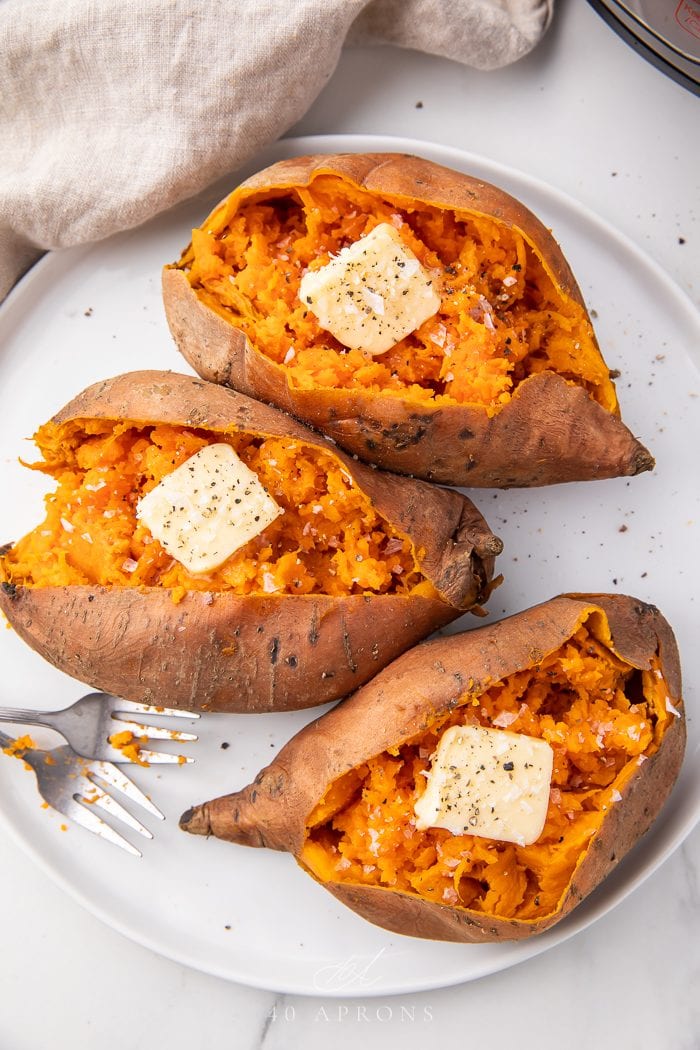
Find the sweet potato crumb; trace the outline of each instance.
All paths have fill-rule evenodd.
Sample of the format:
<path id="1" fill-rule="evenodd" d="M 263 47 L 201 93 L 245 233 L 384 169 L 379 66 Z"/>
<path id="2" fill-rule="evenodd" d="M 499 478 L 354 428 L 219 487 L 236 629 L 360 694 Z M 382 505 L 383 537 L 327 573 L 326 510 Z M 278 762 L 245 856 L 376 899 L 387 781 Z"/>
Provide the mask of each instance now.
<path id="1" fill-rule="evenodd" d="M 11 742 L 8 746 L 2 749 L 5 754 L 12 757 L 22 758 L 27 751 L 36 749 L 36 745 L 31 736 L 26 734 Z M 26 768 L 30 767 L 25 764 Z"/>
<path id="2" fill-rule="evenodd" d="M 146 767 L 150 764 L 140 756 L 141 747 L 148 743 L 148 735 L 137 737 L 131 730 L 126 730 L 108 737 L 108 741 L 111 745 L 122 753 L 125 758 L 134 763 Z"/>

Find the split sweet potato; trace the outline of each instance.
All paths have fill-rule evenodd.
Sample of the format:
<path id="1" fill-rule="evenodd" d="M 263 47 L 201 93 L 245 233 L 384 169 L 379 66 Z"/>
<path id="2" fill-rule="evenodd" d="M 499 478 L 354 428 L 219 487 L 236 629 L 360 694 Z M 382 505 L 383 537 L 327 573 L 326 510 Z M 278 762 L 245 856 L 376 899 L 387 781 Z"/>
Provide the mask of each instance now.
<path id="1" fill-rule="evenodd" d="M 672 631 L 657 609 L 628 596 L 568 594 L 502 621 L 462 634 L 423 643 L 402 656 L 349 699 L 299 732 L 247 788 L 192 808 L 180 818 L 183 829 L 243 844 L 290 851 L 304 870 L 349 907 L 371 921 L 398 933 L 435 939 L 478 942 L 523 938 L 550 928 L 595 889 L 655 820 L 680 770 L 686 736 L 678 655 Z M 425 778 L 438 740 L 449 727 L 470 725 L 501 729 L 545 740 L 555 753 L 545 823 L 538 840 L 527 845 L 450 832 L 443 827 L 417 828 L 413 806 L 425 789 Z"/>
<path id="2" fill-rule="evenodd" d="M 39 430 L 35 438 L 44 459 L 34 466 L 58 482 L 46 502 L 46 519 L 26 537 L 0 550 L 0 608 L 16 631 L 51 663 L 91 686 L 129 698 L 211 710 L 270 711 L 303 708 L 343 697 L 420 639 L 485 600 L 492 585 L 494 561 L 502 546 L 472 503 L 461 494 L 370 469 L 337 450 L 330 442 L 282 413 L 234 392 L 185 375 L 137 371 L 89 387 Z M 207 576 L 191 574 L 154 539 L 136 513 L 139 498 L 207 444 L 228 442 L 284 510 L 268 527 Z"/>
<path id="3" fill-rule="evenodd" d="M 164 304 L 170 328 L 180 351 L 202 377 L 282 407 L 335 439 L 344 449 L 386 469 L 444 483 L 471 486 L 528 486 L 638 474 L 653 467 L 653 457 L 622 423 L 616 394 L 576 280 L 551 232 L 520 202 L 493 185 L 413 156 L 390 154 L 313 155 L 279 162 L 240 184 L 204 221 L 178 262 L 163 271 Z M 298 290 L 304 273 L 317 269 L 382 223 L 389 224 L 426 270 L 442 301 L 437 313 L 379 357 L 345 347 L 323 329 Z"/>

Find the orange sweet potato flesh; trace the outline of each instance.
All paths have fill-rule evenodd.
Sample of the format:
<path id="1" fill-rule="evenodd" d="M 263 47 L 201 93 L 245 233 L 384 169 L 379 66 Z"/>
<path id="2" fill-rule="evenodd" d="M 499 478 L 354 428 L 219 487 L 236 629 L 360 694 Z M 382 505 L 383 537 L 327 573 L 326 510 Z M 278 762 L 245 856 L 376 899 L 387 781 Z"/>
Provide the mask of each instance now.
<path id="1" fill-rule="evenodd" d="M 47 497 L 47 518 L 23 539 L 0 550 L 0 609 L 24 640 L 58 668 L 95 687 L 129 698 L 204 709 L 253 712 L 304 708 L 344 696 L 421 638 L 485 600 L 492 585 L 494 561 L 502 546 L 472 503 L 461 494 L 370 469 L 337 450 L 331 443 L 277 410 L 196 378 L 161 372 L 135 372 L 89 387 L 39 430 L 36 439 L 45 459 L 36 466 L 57 480 L 57 489 Z M 164 551 L 134 514 L 139 497 L 206 443 L 223 441 L 232 445 L 283 508 L 285 513 L 208 577 L 193 577 Z"/>
<path id="2" fill-rule="evenodd" d="M 525 486 L 635 474 L 654 467 L 651 455 L 620 421 L 617 398 L 578 285 L 554 237 L 530 211 L 499 188 L 416 157 L 393 154 L 345 154 L 302 157 L 279 162 L 244 182 L 203 222 L 177 264 L 164 268 L 164 302 L 170 329 L 181 352 L 200 375 L 281 407 L 333 437 L 344 449 L 386 469 L 448 484 L 475 486 Z M 382 222 L 390 222 L 428 270 L 443 300 L 440 311 L 385 354 L 372 358 L 345 348 L 320 327 L 297 293 L 301 277 Z"/>
<path id="3" fill-rule="evenodd" d="M 672 631 L 658 610 L 631 597 L 615 595 L 564 595 L 493 625 L 420 645 L 401 657 L 347 701 L 300 732 L 248 788 L 190 809 L 180 820 L 185 830 L 245 844 L 290 851 L 303 868 L 340 900 L 371 921 L 396 932 L 425 938 L 477 942 L 528 937 L 553 926 L 597 886 L 656 818 L 680 770 L 686 736 L 678 655 Z M 432 828 L 416 831 L 412 809 L 423 788 L 425 770 L 439 735 L 452 724 L 490 725 L 547 739 L 554 751 L 554 769 L 546 825 L 536 844 L 521 846 Z"/>

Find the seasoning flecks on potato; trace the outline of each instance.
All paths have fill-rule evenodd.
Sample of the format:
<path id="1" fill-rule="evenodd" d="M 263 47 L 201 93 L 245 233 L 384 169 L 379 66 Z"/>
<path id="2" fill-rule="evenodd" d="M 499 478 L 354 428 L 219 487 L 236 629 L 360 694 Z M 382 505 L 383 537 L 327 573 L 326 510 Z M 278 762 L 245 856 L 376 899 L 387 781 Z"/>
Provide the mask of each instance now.
<path id="1" fill-rule="evenodd" d="M 173 471 L 168 473 L 137 502 L 136 516 L 168 553 L 194 575 L 212 572 L 219 568 L 238 550 L 259 535 L 283 512 L 264 488 L 256 474 L 247 467 L 228 443 L 206 444 Z"/>
<path id="2" fill-rule="evenodd" d="M 425 791 L 420 793 L 420 781 L 416 782 L 417 798 L 413 808 L 417 831 L 439 826 L 455 834 L 466 834 L 527 845 L 535 842 L 540 836 L 546 819 L 553 765 L 553 750 L 546 741 L 521 733 L 480 725 L 453 725 L 441 734 L 424 775 L 426 779 Z"/>
<path id="3" fill-rule="evenodd" d="M 386 223 L 381 223 L 365 236 L 344 248 L 321 268 L 307 270 L 299 285 L 299 298 L 317 318 L 321 327 L 332 334 L 343 346 L 374 356 L 384 354 L 436 313 L 441 301 L 430 276 L 413 253 L 405 246 L 394 228 Z"/>

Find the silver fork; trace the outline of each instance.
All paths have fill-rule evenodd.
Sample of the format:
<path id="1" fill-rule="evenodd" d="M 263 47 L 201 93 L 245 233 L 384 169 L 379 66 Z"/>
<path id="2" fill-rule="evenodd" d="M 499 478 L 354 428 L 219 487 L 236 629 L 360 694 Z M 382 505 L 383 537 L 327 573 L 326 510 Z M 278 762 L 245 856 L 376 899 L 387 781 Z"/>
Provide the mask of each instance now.
<path id="1" fill-rule="evenodd" d="M 51 807 L 85 828 L 136 856 L 142 856 L 141 852 L 103 820 L 95 810 L 99 808 L 112 817 L 120 820 L 146 838 L 153 839 L 152 834 L 100 785 L 100 781 L 121 792 L 132 802 L 141 806 L 149 813 L 161 820 L 165 819 L 161 812 L 139 788 L 111 763 L 87 760 L 75 754 L 69 746 L 64 745 L 51 750 L 19 749 L 15 755 L 28 764 L 35 773 L 40 794 Z M 0 749 L 11 748 L 15 741 L 0 730 Z"/>
<path id="2" fill-rule="evenodd" d="M 76 753 L 86 758 L 119 763 L 130 761 L 121 750 L 108 742 L 111 736 L 126 731 L 131 732 L 137 740 L 146 735 L 150 741 L 165 739 L 177 742 L 195 741 L 198 737 L 192 734 L 143 723 L 132 718 L 120 719 L 116 715 L 152 715 L 193 719 L 200 718 L 198 713 L 131 702 L 106 693 L 95 692 L 85 696 L 67 708 L 51 712 L 22 708 L 0 707 L 0 722 L 47 727 L 60 733 Z M 147 764 L 170 763 L 191 763 L 193 758 L 144 749 L 139 745 L 138 758 Z"/>

